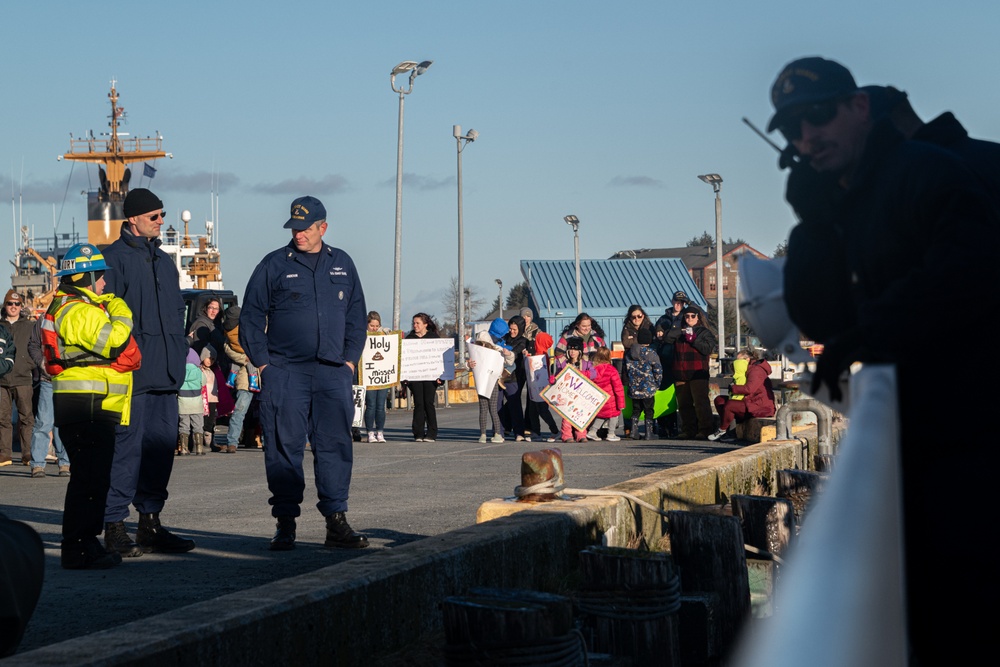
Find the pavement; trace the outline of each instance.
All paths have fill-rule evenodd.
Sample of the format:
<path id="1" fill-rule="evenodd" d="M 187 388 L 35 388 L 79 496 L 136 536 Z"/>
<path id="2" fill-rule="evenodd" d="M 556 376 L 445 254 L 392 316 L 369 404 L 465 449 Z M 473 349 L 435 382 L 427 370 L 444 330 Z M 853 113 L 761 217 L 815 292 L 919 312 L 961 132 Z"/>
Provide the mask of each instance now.
<path id="1" fill-rule="evenodd" d="M 414 442 L 409 428 L 412 413 L 397 409 L 388 412 L 385 434 L 389 442 L 382 444 L 356 443 L 349 520 L 353 528 L 368 535 L 372 546 L 364 550 L 333 550 L 322 547 L 326 525 L 314 507 L 315 491 L 311 466 L 306 467 L 306 501 L 298 525 L 296 550 L 273 553 L 266 548 L 275 526 L 270 511 L 261 449 L 241 449 L 237 453 L 175 458 L 168 503 L 160 517 L 166 527 L 197 542 L 196 550 L 182 555 L 145 554 L 106 571 L 67 571 L 58 566 L 61 517 L 67 479 L 54 476 L 56 465 L 50 465 L 48 478 L 30 478 L 29 468 L 18 465 L 0 468 L 0 512 L 34 526 L 46 543 L 46 577 L 42 595 L 18 653 L 300 574 L 474 524 L 478 506 L 488 500 L 511 496 L 520 479 L 521 453 L 553 446 L 562 449 L 567 486 L 595 489 L 731 451 L 739 445 L 696 441 L 636 441 L 572 443 L 478 443 L 478 413 L 475 404 L 438 408 L 439 438 L 435 443 Z M 136 516 L 134 512 L 125 523 L 134 536 Z"/>

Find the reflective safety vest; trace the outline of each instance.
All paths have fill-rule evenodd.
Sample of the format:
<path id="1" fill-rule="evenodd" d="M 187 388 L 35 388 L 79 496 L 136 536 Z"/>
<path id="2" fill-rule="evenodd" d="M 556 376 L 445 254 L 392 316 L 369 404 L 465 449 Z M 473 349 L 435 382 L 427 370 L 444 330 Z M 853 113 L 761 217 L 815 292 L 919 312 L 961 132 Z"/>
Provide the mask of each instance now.
<path id="1" fill-rule="evenodd" d="M 110 295 L 97 295 L 85 289 L 62 286 L 46 313 L 41 326 L 42 343 L 48 371 L 52 377 L 56 425 L 93 421 L 112 421 L 126 426 L 129 422 L 133 371 L 140 366 L 141 356 L 132 334 L 132 315 L 125 302 Z"/>

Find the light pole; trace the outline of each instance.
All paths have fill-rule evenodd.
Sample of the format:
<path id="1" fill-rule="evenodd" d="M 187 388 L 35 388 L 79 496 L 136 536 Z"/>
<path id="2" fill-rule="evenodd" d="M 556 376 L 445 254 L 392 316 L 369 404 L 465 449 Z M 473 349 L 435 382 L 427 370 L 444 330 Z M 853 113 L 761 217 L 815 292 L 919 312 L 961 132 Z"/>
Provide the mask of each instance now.
<path id="1" fill-rule="evenodd" d="M 580 263 L 579 240 L 578 232 L 580 221 L 576 215 L 568 215 L 563 218 L 566 223 L 572 226 L 574 234 L 575 277 L 576 279 L 576 307 L 578 316 L 582 311 L 582 293 Z"/>
<path id="2" fill-rule="evenodd" d="M 716 251 L 716 288 L 717 296 L 719 360 L 725 358 L 725 334 L 723 288 L 723 242 L 721 234 L 721 185 L 723 181 L 721 175 L 712 173 L 698 176 L 700 180 L 712 186 L 715 193 Z"/>
<path id="3" fill-rule="evenodd" d="M 502 318 L 503 302 L 503 284 L 501 279 L 497 278 L 495 282 L 498 286 L 499 293 L 498 300 L 498 317 Z"/>
<path id="4" fill-rule="evenodd" d="M 465 311 L 464 276 L 464 243 L 463 210 L 462 152 L 465 146 L 477 139 L 479 133 L 471 128 L 467 135 L 462 135 L 461 125 L 453 125 L 453 135 L 456 139 L 457 153 L 457 198 L 458 220 L 458 295 L 459 299 L 457 328 L 459 340 L 459 363 L 464 363 L 465 357 L 465 342 L 464 333 Z"/>
<path id="5" fill-rule="evenodd" d="M 433 62 L 428 60 L 419 63 L 412 61 L 403 61 L 393 68 L 391 72 L 391 89 L 399 95 L 398 120 L 396 195 L 395 237 L 393 308 L 392 322 L 394 330 L 399 330 L 400 320 L 400 285 L 401 263 L 401 238 L 402 230 L 401 215 L 402 193 L 404 95 L 411 94 L 416 76 L 423 74 Z M 410 72 L 408 88 L 396 87 L 396 75 Z"/>

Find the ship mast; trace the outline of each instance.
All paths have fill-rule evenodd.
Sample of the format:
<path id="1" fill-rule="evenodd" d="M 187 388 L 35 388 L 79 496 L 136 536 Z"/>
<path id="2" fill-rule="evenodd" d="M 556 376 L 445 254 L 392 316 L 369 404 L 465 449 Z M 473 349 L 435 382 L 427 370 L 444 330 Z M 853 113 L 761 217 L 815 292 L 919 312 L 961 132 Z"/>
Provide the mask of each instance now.
<path id="1" fill-rule="evenodd" d="M 119 133 L 119 122 L 125 118 L 125 111 L 118 104 L 116 81 L 112 80 L 108 97 L 111 103 L 110 128 L 109 138 L 101 144 L 91 131 L 85 139 L 71 139 L 70 150 L 59 159 L 98 164 L 100 173 L 100 191 L 92 192 L 88 198 L 88 241 L 102 247 L 118 238 L 123 217 L 122 204 L 128 192 L 131 171 L 126 165 L 135 162 L 153 160 L 171 156 L 162 150 L 162 137 L 157 133 L 156 137 L 128 137 L 127 133 Z"/>

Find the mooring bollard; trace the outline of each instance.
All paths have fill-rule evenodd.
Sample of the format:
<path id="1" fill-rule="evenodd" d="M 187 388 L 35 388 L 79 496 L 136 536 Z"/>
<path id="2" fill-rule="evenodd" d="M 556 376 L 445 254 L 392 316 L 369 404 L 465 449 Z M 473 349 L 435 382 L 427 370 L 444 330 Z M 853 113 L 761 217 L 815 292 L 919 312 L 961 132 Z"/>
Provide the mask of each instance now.
<path id="1" fill-rule="evenodd" d="M 561 498 L 561 492 L 564 486 L 563 465 L 561 450 L 557 448 L 550 448 L 539 451 L 526 452 L 522 455 L 521 472 L 521 485 L 516 491 L 519 502 L 533 502 L 557 500 Z"/>

